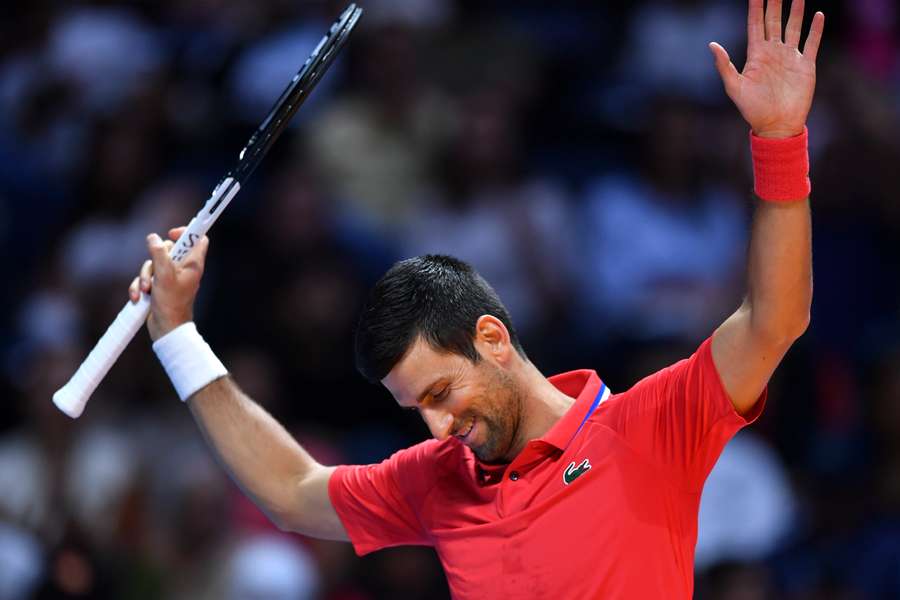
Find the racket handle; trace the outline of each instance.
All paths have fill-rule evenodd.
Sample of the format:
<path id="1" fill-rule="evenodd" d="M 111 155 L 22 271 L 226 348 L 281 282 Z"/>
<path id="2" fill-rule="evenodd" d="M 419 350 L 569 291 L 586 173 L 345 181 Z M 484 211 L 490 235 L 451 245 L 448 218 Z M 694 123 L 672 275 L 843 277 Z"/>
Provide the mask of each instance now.
<path id="1" fill-rule="evenodd" d="M 89 398 L 148 317 L 150 309 L 150 296 L 143 293 L 137 303 L 127 303 L 68 382 L 53 395 L 53 402 L 62 411 L 74 419 L 80 416 Z M 216 187 L 204 206 L 191 221 L 168 253 L 175 263 L 185 260 L 197 243 L 213 224 L 240 189 L 239 183 L 232 176 L 227 176 Z"/>
<path id="2" fill-rule="evenodd" d="M 128 302 L 120 312 L 68 382 L 53 395 L 53 402 L 61 411 L 73 418 L 78 418 L 82 413 L 89 398 L 148 317 L 150 309 L 150 296 L 142 293 L 138 303 Z"/>

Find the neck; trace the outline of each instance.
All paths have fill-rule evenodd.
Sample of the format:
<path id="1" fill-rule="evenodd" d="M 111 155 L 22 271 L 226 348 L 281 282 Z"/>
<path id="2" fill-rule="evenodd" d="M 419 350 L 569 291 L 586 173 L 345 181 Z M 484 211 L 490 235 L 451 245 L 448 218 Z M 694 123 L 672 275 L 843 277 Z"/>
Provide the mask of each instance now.
<path id="1" fill-rule="evenodd" d="M 507 458 L 511 461 L 521 452 L 529 441 L 539 438 L 546 434 L 569 409 L 576 400 L 558 390 L 531 362 L 524 362 L 521 376 L 516 378 L 521 392 L 521 408 L 520 419 L 515 441 Z"/>

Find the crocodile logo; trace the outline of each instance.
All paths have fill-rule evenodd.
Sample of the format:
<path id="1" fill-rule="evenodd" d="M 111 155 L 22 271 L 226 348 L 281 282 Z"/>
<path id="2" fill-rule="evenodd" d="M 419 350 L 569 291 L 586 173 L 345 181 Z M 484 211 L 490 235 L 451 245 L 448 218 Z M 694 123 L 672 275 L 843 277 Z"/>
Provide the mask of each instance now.
<path id="1" fill-rule="evenodd" d="M 588 459 L 584 459 L 577 467 L 574 461 L 570 463 L 563 473 L 564 484 L 569 485 L 576 479 L 591 469 L 591 465 Z"/>

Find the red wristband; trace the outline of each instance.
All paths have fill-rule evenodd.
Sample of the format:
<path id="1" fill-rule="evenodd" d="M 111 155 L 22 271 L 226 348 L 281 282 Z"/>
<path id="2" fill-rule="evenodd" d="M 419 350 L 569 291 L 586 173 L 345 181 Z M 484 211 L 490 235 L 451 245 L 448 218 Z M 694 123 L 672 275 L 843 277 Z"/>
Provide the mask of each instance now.
<path id="1" fill-rule="evenodd" d="M 811 189 L 809 174 L 808 139 L 808 131 L 806 126 L 800 135 L 784 139 L 762 138 L 750 133 L 754 176 L 754 191 L 759 198 L 766 201 L 779 202 L 797 201 L 808 197 Z"/>

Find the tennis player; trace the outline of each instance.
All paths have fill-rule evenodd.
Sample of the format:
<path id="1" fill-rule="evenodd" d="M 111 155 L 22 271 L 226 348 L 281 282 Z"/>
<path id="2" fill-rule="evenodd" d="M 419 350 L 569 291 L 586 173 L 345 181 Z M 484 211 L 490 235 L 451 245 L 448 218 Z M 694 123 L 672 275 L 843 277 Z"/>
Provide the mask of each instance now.
<path id="1" fill-rule="evenodd" d="M 396 263 L 375 286 L 360 317 L 356 341 L 357 365 L 366 378 L 383 383 L 402 407 L 419 411 L 435 438 L 398 452 L 380 464 L 336 467 L 317 464 L 275 420 L 241 391 L 192 323 L 192 307 L 202 274 L 208 240 L 183 264 L 173 264 L 159 235 L 147 236 L 151 257 L 130 289 L 132 298 L 154 286 L 148 327 L 156 353 L 216 454 L 240 486 L 281 528 L 317 537 L 351 541 L 359 555 L 397 544 L 427 545 L 436 548 L 454 598 L 691 598 L 699 502 L 704 481 L 728 440 L 763 411 L 767 383 L 786 351 L 807 328 L 812 292 L 808 162 L 806 121 L 815 86 L 815 62 L 825 18 L 817 12 L 803 50 L 799 50 L 804 1 L 795 0 L 782 35 L 782 0 L 749 0 L 748 60 L 740 74 L 721 45 L 709 44 L 726 91 L 749 124 L 757 202 L 749 251 L 749 282 L 746 300 L 690 357 L 645 378 L 627 391 L 613 395 L 594 371 L 579 370 L 547 378 L 528 359 L 505 308 L 490 286 L 470 266 L 447 256 L 424 256 Z"/>

